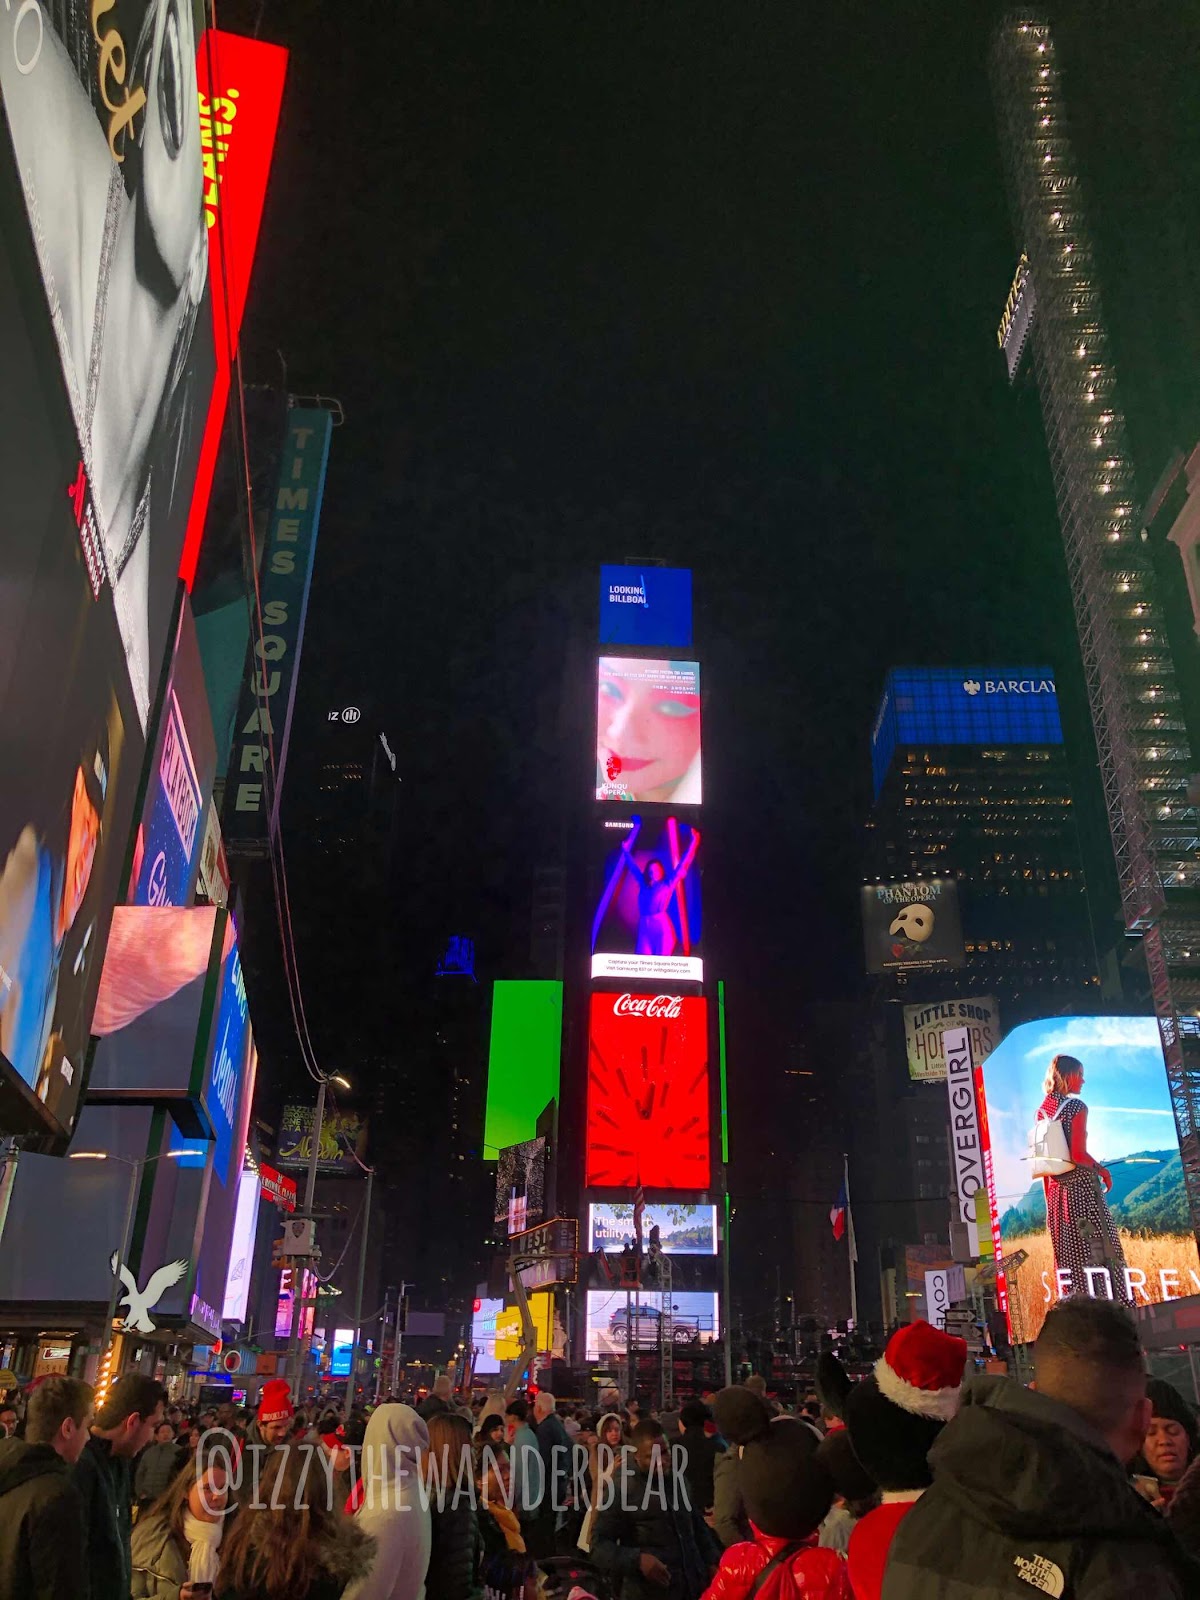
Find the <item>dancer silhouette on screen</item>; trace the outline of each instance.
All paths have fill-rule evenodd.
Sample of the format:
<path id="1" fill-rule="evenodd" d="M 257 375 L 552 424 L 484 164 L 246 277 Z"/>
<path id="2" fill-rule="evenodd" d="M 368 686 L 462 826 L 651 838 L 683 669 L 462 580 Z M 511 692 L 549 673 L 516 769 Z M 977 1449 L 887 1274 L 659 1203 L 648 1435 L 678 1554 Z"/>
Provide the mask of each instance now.
<path id="1" fill-rule="evenodd" d="M 670 913 L 670 905 L 676 890 L 686 877 L 695 858 L 700 842 L 700 832 L 692 828 L 690 844 L 679 863 L 669 875 L 661 860 L 653 856 L 644 870 L 637 865 L 632 852 L 633 838 L 627 839 L 622 847 L 628 868 L 639 885 L 636 954 L 667 956 L 673 955 L 677 942 L 676 928 Z"/>

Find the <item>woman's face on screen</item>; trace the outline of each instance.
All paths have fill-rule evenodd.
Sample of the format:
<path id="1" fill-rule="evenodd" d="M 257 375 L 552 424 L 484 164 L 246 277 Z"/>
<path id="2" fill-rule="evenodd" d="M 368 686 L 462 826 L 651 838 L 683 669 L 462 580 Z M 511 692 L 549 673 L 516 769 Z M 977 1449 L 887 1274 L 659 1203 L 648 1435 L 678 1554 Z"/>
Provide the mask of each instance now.
<path id="1" fill-rule="evenodd" d="M 683 779 L 700 748 L 700 697 L 642 680 L 631 679 L 601 667 L 598 701 L 598 753 L 601 766 L 613 780 L 626 785 L 635 799 L 674 787 Z"/>
<path id="2" fill-rule="evenodd" d="M 141 141 L 141 196 L 145 217 L 157 249 L 177 290 L 184 284 L 205 222 L 202 207 L 203 175 L 200 142 L 195 38 L 190 0 L 157 0 L 152 40 L 146 67 L 146 109 Z"/>

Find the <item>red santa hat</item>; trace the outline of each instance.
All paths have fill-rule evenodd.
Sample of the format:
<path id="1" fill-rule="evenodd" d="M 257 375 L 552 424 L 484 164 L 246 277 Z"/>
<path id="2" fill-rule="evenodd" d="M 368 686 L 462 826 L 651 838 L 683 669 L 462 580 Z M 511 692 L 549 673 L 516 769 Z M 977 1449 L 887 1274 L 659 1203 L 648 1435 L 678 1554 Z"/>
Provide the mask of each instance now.
<path id="1" fill-rule="evenodd" d="M 880 1393 L 900 1409 L 911 1414 L 944 1422 L 950 1420 L 958 1411 L 967 1352 L 967 1342 L 933 1327 L 925 1321 L 916 1321 L 901 1328 L 892 1336 L 874 1370 Z"/>
<path id="2" fill-rule="evenodd" d="M 294 1413 L 288 1380 L 280 1378 L 274 1378 L 265 1383 L 260 1398 L 258 1413 L 259 1423 L 267 1423 L 290 1419 Z"/>

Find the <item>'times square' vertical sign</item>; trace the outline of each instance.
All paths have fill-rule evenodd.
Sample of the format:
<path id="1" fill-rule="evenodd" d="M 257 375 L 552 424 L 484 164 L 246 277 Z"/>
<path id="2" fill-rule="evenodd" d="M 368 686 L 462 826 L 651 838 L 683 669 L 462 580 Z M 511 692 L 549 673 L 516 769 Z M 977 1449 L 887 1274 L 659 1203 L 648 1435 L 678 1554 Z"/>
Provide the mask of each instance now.
<path id="1" fill-rule="evenodd" d="M 262 637 L 253 639 L 229 762 L 223 814 L 223 832 L 228 855 L 262 855 L 267 853 L 269 832 L 276 828 L 311 580 L 333 417 L 327 410 L 295 408 L 288 413 L 288 425 L 261 579 Z M 274 747 L 274 770 L 271 774 L 270 746 Z"/>

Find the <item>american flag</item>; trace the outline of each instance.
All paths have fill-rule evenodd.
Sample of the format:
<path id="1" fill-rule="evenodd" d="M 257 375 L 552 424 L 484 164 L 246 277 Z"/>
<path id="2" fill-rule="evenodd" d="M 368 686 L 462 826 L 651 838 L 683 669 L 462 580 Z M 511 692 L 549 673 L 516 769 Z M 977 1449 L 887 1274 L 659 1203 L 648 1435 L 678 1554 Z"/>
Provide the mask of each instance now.
<path id="1" fill-rule="evenodd" d="M 838 1196 L 830 1210 L 829 1217 L 835 1241 L 840 1242 L 845 1233 L 847 1216 L 847 1194 L 846 1185 L 844 1180 L 839 1190 Z"/>

